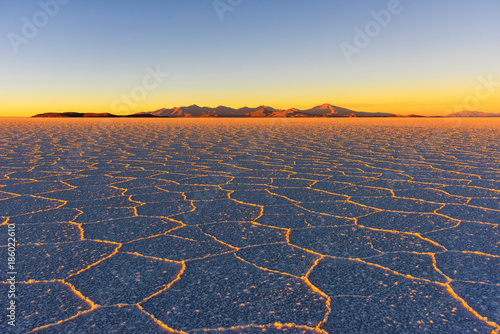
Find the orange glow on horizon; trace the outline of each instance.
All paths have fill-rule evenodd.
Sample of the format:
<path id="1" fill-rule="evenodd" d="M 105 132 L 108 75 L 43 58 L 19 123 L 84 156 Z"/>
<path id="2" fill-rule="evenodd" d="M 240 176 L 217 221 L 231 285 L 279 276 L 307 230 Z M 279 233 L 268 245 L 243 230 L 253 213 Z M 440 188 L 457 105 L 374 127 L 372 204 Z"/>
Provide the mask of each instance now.
<path id="1" fill-rule="evenodd" d="M 161 109 L 187 106 L 195 104 L 214 108 L 221 105 L 233 108 L 254 107 L 264 105 L 283 110 L 294 108 L 303 110 L 327 103 L 360 112 L 379 112 L 403 115 L 415 114 L 425 116 L 441 116 L 465 110 L 473 110 L 491 113 L 500 113 L 500 92 L 494 92 L 486 99 L 475 98 L 475 85 L 468 86 L 457 86 L 445 91 L 430 91 L 407 87 L 395 89 L 384 87 L 372 90 L 371 87 L 359 87 L 359 93 L 354 93 L 355 86 L 337 89 L 333 87 L 315 87 L 300 89 L 296 87 L 277 87 L 273 90 L 263 91 L 252 90 L 244 91 L 239 90 L 219 92 L 212 91 L 195 93 L 184 90 L 170 92 L 162 89 L 148 93 L 147 98 L 142 101 L 122 102 L 120 93 L 98 92 L 91 91 L 86 94 L 74 92 L 61 92 L 56 94 L 52 91 L 31 93 L 26 95 L 4 92 L 0 109 L 0 117 L 29 117 L 39 113 L 56 112 L 111 113 L 121 115 Z M 114 104 L 121 106 L 120 112 L 113 108 Z"/>

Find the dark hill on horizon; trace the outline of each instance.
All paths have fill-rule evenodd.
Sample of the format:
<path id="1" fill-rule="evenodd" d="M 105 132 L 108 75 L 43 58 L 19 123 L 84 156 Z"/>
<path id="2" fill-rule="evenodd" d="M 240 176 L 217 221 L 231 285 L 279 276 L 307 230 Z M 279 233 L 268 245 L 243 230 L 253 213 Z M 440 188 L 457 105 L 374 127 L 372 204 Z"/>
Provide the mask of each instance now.
<path id="1" fill-rule="evenodd" d="M 62 118 L 80 118 L 85 117 L 83 118 L 110 117 L 145 117 L 143 118 L 152 117 L 156 117 L 158 116 L 148 114 L 144 114 L 120 115 L 116 115 L 109 113 L 88 113 L 68 112 L 61 113 L 47 113 L 37 114 L 31 117 L 36 118 L 49 118 L 53 117 Z"/>

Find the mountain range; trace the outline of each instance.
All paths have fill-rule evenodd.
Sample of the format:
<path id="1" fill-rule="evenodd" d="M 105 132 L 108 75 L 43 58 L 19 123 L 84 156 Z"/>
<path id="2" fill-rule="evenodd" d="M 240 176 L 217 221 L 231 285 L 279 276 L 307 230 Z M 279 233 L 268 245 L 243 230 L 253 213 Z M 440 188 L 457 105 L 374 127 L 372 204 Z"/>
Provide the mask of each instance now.
<path id="1" fill-rule="evenodd" d="M 371 113 L 355 111 L 340 107 L 334 106 L 330 104 L 324 104 L 305 110 L 293 109 L 281 110 L 264 105 L 254 108 L 246 107 L 235 109 L 223 106 L 219 106 L 215 108 L 201 107 L 194 105 L 183 107 L 169 109 L 165 108 L 154 111 L 138 113 L 144 115 L 148 114 L 163 117 L 394 117 L 398 115 L 387 113 Z"/>
<path id="2" fill-rule="evenodd" d="M 272 117 L 286 117 L 290 118 L 309 117 L 423 117 L 416 115 L 409 115 L 405 116 L 389 113 L 373 113 L 356 111 L 328 104 L 322 104 L 309 109 L 300 110 L 295 108 L 289 109 L 276 109 L 269 106 L 262 105 L 254 108 L 246 107 L 236 109 L 223 106 L 219 106 L 215 108 L 205 107 L 201 107 L 197 105 L 193 105 L 185 107 L 167 108 L 163 108 L 158 110 L 127 115 L 116 115 L 108 113 L 78 113 L 74 112 L 38 114 L 32 117 L 253 117 L 257 118 Z M 500 117 L 500 114 L 488 113 L 467 110 L 455 113 L 445 116 L 446 117 Z"/>

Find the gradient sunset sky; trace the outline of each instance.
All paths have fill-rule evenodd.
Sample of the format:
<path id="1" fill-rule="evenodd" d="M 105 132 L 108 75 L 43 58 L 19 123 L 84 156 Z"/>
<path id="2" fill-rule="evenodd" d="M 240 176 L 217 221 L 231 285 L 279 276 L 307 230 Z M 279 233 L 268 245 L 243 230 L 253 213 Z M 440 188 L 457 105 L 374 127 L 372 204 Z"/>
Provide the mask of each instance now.
<path id="1" fill-rule="evenodd" d="M 215 107 L 219 105 L 234 107 L 269 105 L 276 108 L 309 108 L 319 104 L 328 103 L 360 111 L 431 115 L 445 115 L 470 104 L 485 112 L 500 112 L 500 85 L 485 87 L 482 80 L 500 82 L 500 2 L 496 0 L 400 1 L 400 10 L 380 32 L 373 30 L 369 45 L 358 48 L 359 54 L 353 54 L 350 64 L 342 51 L 341 44 L 355 46 L 355 27 L 365 30 L 366 25 L 375 20 L 372 13 L 387 9 L 391 1 L 277 0 L 242 0 L 220 16 L 211 0 L 116 1 L 74 0 L 59 5 L 59 11 L 51 17 L 44 14 L 41 4 L 57 0 L 26 1 L 0 0 L 0 116 L 26 116 L 46 112 L 97 112 L 132 113 L 193 104 Z M 150 79 L 146 96 L 124 103 L 122 99 L 140 86 L 148 73 L 147 68 L 169 73 L 157 86 Z M 38 32 L 23 35 L 23 27 L 27 22 L 39 24 Z"/>

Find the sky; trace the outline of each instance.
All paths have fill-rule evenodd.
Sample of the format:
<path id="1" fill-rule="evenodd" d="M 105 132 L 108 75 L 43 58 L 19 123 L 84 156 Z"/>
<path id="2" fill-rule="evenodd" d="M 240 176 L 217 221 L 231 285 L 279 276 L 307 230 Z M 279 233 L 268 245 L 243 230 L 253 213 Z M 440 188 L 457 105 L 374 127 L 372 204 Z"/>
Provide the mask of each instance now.
<path id="1" fill-rule="evenodd" d="M 146 0 L 99 0 L 0 0 L 0 116 L 28 116 L 45 112 L 106 112 L 125 114 L 189 105 L 238 107 L 266 105 L 281 109 L 294 108 L 304 109 L 327 103 L 359 111 L 430 115 L 442 115 L 466 109 L 500 113 L 500 2 L 496 0 L 443 0 L 439 1 L 381 0 L 338 1 L 334 0 Z"/>

